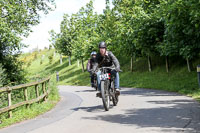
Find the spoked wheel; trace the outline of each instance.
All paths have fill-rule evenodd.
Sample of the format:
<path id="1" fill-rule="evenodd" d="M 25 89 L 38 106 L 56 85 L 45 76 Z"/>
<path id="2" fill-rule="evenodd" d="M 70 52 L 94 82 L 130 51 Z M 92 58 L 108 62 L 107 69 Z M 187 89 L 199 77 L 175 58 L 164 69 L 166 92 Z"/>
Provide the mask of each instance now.
<path id="1" fill-rule="evenodd" d="M 111 82 L 111 87 L 112 97 L 112 101 L 114 106 L 117 106 L 118 100 L 118 95 L 116 95 L 116 91 L 114 87 L 114 82 Z"/>
<path id="2" fill-rule="evenodd" d="M 108 90 L 108 85 L 106 81 L 101 81 L 101 92 L 103 104 L 106 111 L 108 111 L 110 106 L 110 96 Z"/>

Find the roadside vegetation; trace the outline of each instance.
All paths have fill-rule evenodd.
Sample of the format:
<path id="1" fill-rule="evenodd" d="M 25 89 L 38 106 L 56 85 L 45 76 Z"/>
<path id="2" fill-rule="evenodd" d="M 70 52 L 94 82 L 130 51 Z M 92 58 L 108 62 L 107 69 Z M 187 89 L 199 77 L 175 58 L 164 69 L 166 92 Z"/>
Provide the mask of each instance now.
<path id="1" fill-rule="evenodd" d="M 90 86 L 90 78 L 88 72 L 82 72 L 82 67 L 80 61 L 76 60 L 72 55 L 71 60 L 71 66 L 67 56 L 62 56 L 62 65 L 60 59 L 60 54 L 55 52 L 55 49 L 46 49 L 26 54 L 22 54 L 19 59 L 23 62 L 25 62 L 24 66 L 27 74 L 27 79 L 30 79 L 30 82 L 41 79 L 49 74 L 52 78 L 51 83 L 52 92 L 49 98 L 48 102 L 37 104 L 31 105 L 29 109 L 22 107 L 14 111 L 13 118 L 7 119 L 8 114 L 6 112 L 0 117 L 3 122 L 0 126 L 0 128 L 4 127 L 17 122 L 32 118 L 49 110 L 54 107 L 59 98 L 58 92 L 56 86 L 59 85 L 86 86 Z M 131 73 L 130 63 L 126 63 L 130 60 L 127 56 L 122 57 L 118 57 L 123 71 L 120 75 L 120 83 L 123 90 L 123 87 L 141 88 L 156 89 L 169 91 L 178 93 L 190 96 L 200 101 L 200 91 L 198 87 L 197 76 L 196 71 L 188 72 L 187 67 L 182 65 L 184 60 L 178 62 L 175 60 L 168 74 L 165 70 L 165 63 L 154 57 L 152 61 L 154 68 L 151 73 L 148 70 L 148 66 L 145 58 L 140 58 L 136 60 L 133 67 L 133 71 Z M 56 83 L 56 75 L 57 71 L 59 74 L 59 82 Z M 200 63 L 200 60 L 196 60 L 194 66 Z M 87 60 L 84 61 L 84 66 L 86 66 Z M 52 59 L 48 57 L 52 55 Z M 29 58 L 29 60 L 25 59 Z"/>
<path id="2" fill-rule="evenodd" d="M 191 0 L 180 0 L 176 1 L 172 0 L 146 0 L 142 1 L 132 0 L 113 0 L 112 3 L 113 7 L 111 7 L 111 1 L 106 0 L 106 8 L 103 12 L 103 14 L 98 14 L 94 12 L 93 1 L 91 1 L 85 6 L 81 8 L 78 12 L 71 15 L 65 14 L 63 16 L 63 20 L 60 25 L 60 32 L 58 33 L 52 30 L 49 32 L 51 36 L 50 41 L 60 55 L 68 56 L 66 58 L 69 62 L 69 67 L 61 70 L 62 66 L 59 67 L 61 79 L 60 84 L 90 85 L 85 80 L 89 78 L 77 68 L 76 69 L 75 64 L 71 63 L 71 58 L 76 61 L 79 60 L 82 64 L 82 72 L 84 72 L 85 68 L 84 62 L 89 58 L 91 51 L 98 51 L 98 43 L 102 41 L 106 42 L 108 46 L 108 50 L 111 50 L 119 59 L 124 72 L 120 74 L 121 76 L 121 86 L 160 89 L 170 91 L 178 92 L 186 95 L 190 95 L 198 99 L 199 95 L 199 89 L 197 79 L 196 67 L 200 62 L 200 54 L 199 35 L 200 23 L 199 18 L 200 14 L 198 6 L 200 5 L 199 1 Z"/>
<path id="3" fill-rule="evenodd" d="M 49 83 L 50 93 L 46 102 L 35 103 L 30 105 L 28 109 L 24 106 L 17 108 L 13 110 L 13 116 L 12 118 L 8 118 L 8 114 L 7 112 L 0 115 L 0 122 L 1 120 L 0 128 L 2 128 L 18 122 L 33 118 L 46 112 L 53 108 L 57 103 L 60 99 L 58 92 L 56 80 L 54 75 L 50 73 L 47 73 L 44 71 L 41 72 L 40 70 L 44 70 L 43 67 L 46 66 L 51 65 L 51 64 L 48 57 L 52 55 L 52 50 L 51 50 L 45 49 L 47 50 L 39 51 L 35 51 L 32 53 L 22 54 L 18 59 L 22 61 L 20 62 L 24 62 L 24 71 L 26 74 L 27 83 L 37 81 L 47 77 L 47 76 L 51 76 L 50 82 Z M 24 100 L 23 91 L 13 91 L 12 96 L 14 100 L 13 99 L 13 104 Z M 8 106 L 7 105 L 7 97 L 6 93 L 1 93 L 3 94 L 0 94 L 1 97 L 0 108 Z M 34 89 L 29 89 L 28 93 L 30 93 L 28 95 L 33 97 L 35 93 Z M 40 64 L 40 59 L 42 58 L 44 64 Z M 47 57 L 45 57 L 41 55 L 45 55 Z"/>
<path id="4" fill-rule="evenodd" d="M 133 70 L 131 73 L 131 64 L 129 61 L 129 57 L 123 56 L 118 57 L 121 65 L 121 69 L 124 71 L 120 75 L 120 81 L 121 87 L 145 88 L 154 89 L 164 90 L 174 92 L 178 92 L 178 93 L 190 96 L 200 101 L 200 90 L 198 86 L 197 73 L 195 69 L 198 63 L 200 65 L 200 60 L 195 60 L 192 66 L 194 71 L 188 72 L 187 66 L 183 65 L 186 61 L 182 59 L 172 59 L 170 70 L 167 74 L 165 67 L 165 62 L 162 62 L 163 60 L 157 57 L 152 57 L 152 65 L 154 69 L 150 72 L 149 72 L 147 63 L 147 59 L 141 57 L 134 61 L 135 62 L 133 66 Z M 59 72 L 59 82 L 56 84 L 61 85 L 90 86 L 90 78 L 88 72 L 82 72 L 82 67 L 80 62 L 72 56 L 71 65 L 69 63 L 68 56 L 62 56 L 62 65 L 60 62 L 60 54 L 55 52 L 55 48 L 50 50 L 43 50 L 38 53 L 38 59 L 34 60 L 27 70 L 29 71 L 30 75 L 36 74 L 35 77 L 39 77 L 42 75 L 51 75 L 56 81 L 56 73 Z M 54 55 L 51 63 L 50 64 L 48 56 Z M 39 64 L 43 57 L 44 64 Z M 86 67 L 87 60 L 84 60 L 84 66 Z M 28 56 L 35 55 L 33 53 Z"/>
<path id="5" fill-rule="evenodd" d="M 35 77 L 32 75 L 28 75 L 27 67 L 31 65 L 33 60 L 37 59 L 37 54 L 33 55 L 33 57 L 25 59 L 28 64 L 24 65 L 23 62 L 18 59 L 21 54 L 21 49 L 25 47 L 28 44 L 21 44 L 22 37 L 27 37 L 31 31 L 31 27 L 40 24 L 40 14 L 42 13 L 46 14 L 54 9 L 55 9 L 55 5 L 54 0 L 45 1 L 39 0 L 41 1 L 36 1 L 24 0 L 23 2 L 20 0 L 1 0 L 0 3 L 0 62 L 0 88 L 4 86 L 12 86 L 32 82 L 40 79 L 48 75 L 44 75 L 40 77 Z M 49 97 L 49 101 L 45 103 L 39 104 L 35 104 L 30 107 L 30 109 L 26 109 L 23 107 L 16 108 L 13 112 L 13 118 L 8 119 L 8 113 L 0 114 L 0 128 L 4 127 L 17 122 L 30 118 L 34 117 L 38 115 L 51 109 L 56 103 L 59 99 L 58 92 L 56 86 L 55 81 L 52 78 L 50 87 L 52 88 L 51 93 Z M 23 96 L 22 91 L 13 91 L 12 94 L 13 98 L 12 102 L 15 103 L 23 100 Z M 6 107 L 8 102 L 6 93 L 0 93 L 0 108 Z M 27 54 L 22 56 L 29 56 Z"/>
<path id="6" fill-rule="evenodd" d="M 121 73 L 121 86 L 161 89 L 180 93 L 198 97 L 199 93 L 197 78 L 196 67 L 200 62 L 199 27 L 200 29 L 199 12 L 199 2 L 194 0 L 189 1 L 185 0 L 180 0 L 176 1 L 170 0 L 146 0 L 142 1 L 132 0 L 113 0 L 112 3 L 113 7 L 111 9 L 111 2 L 106 0 L 106 8 L 102 14 L 98 14 L 94 12 L 93 1 L 90 1 L 85 7 L 81 8 L 78 12 L 71 15 L 65 14 L 64 13 L 63 20 L 60 25 L 60 32 L 58 33 L 52 30 L 49 32 L 51 36 L 50 42 L 55 48 L 57 52 L 68 57 L 69 63 L 72 56 L 76 62 L 78 59 L 82 64 L 82 72 L 84 72 L 84 61 L 88 59 L 91 52 L 98 50 L 98 43 L 102 41 L 106 42 L 108 46 L 108 50 L 111 50 L 119 59 L 122 67 L 123 73 Z M 86 82 L 80 79 L 82 78 L 86 79 L 85 73 L 81 73 L 81 70 L 71 69 L 75 67 L 73 65 L 68 67 L 72 70 L 70 74 L 66 74 L 70 71 L 61 71 L 66 72 L 61 78 L 61 83 L 70 84 L 75 84 L 84 85 Z"/>

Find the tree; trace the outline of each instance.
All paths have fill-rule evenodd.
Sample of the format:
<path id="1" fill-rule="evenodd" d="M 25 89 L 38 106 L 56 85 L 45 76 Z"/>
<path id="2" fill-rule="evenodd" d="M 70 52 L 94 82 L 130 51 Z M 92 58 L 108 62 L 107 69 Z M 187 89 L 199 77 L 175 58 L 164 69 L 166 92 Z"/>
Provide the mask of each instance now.
<path id="1" fill-rule="evenodd" d="M 49 42 L 50 40 L 51 45 L 53 45 L 56 50 L 60 55 L 60 64 L 62 64 L 62 53 L 61 49 L 57 48 L 61 45 L 56 45 L 61 43 L 58 43 L 60 38 L 59 39 L 60 34 L 57 34 L 54 30 L 50 30 L 49 32 L 50 36 Z"/>
<path id="2" fill-rule="evenodd" d="M 135 33 L 136 42 L 137 48 L 139 48 L 141 51 L 142 55 L 148 57 L 149 71 L 152 71 L 151 58 L 152 55 L 156 55 L 158 54 L 158 50 L 157 52 L 156 47 L 160 45 L 160 44 L 163 40 L 164 30 L 164 24 L 162 20 L 157 14 L 160 8 L 159 4 L 160 4 L 159 0 L 151 1 L 152 0 L 148 0 L 141 2 L 142 1 L 137 1 L 136 3 L 137 15 L 135 21 L 135 27 L 136 27 L 134 31 Z"/>
<path id="3" fill-rule="evenodd" d="M 106 4 L 106 8 L 103 12 L 103 14 L 98 15 L 93 12 L 93 2 L 91 1 L 84 7 L 83 7 L 76 13 L 71 16 L 65 15 L 61 24 L 61 32 L 60 32 L 56 42 L 57 48 L 63 51 L 62 53 L 69 53 L 69 55 L 73 54 L 77 60 L 82 60 L 82 67 L 84 72 L 83 60 L 88 57 L 90 52 L 97 49 L 97 44 L 101 41 L 105 41 L 108 45 L 108 49 L 112 51 L 116 55 L 120 55 L 122 51 L 128 56 L 131 56 L 131 71 L 133 71 L 133 58 L 144 57 L 148 59 L 148 63 L 149 71 L 152 71 L 151 57 L 154 56 L 165 57 L 166 63 L 166 71 L 169 72 L 169 57 L 180 56 L 187 61 L 189 72 L 190 70 L 190 61 L 199 55 L 200 47 L 199 43 L 200 27 L 200 13 L 199 2 L 195 0 L 187 1 L 189 0 L 180 0 L 176 1 L 172 0 L 146 0 L 142 1 L 134 0 L 113 0 L 114 8 L 110 8 L 110 4 L 109 0 L 105 0 Z"/>
<path id="4" fill-rule="evenodd" d="M 2 68 L 5 69 L 6 77 L 8 82 L 12 82 L 19 83 L 25 81 L 21 79 L 23 79 L 24 75 L 22 71 L 21 63 L 19 63 L 17 59 L 17 55 L 20 54 L 20 49 L 25 46 L 21 42 L 21 36 L 23 36 L 27 37 L 29 32 L 31 31 L 31 26 L 36 25 L 39 23 L 39 16 L 38 12 L 42 12 L 47 13 L 51 10 L 50 6 L 54 3 L 53 0 L 45 1 L 41 0 L 35 1 L 23 0 L 25 1 L 17 0 L 2 0 L 4 1 L 0 1 L 0 52 L 0 63 L 2 64 Z"/>
<path id="5" fill-rule="evenodd" d="M 63 17 L 63 21 L 61 23 L 60 30 L 61 28 L 60 38 L 59 42 L 56 44 L 60 45 L 60 49 L 61 49 L 63 54 L 69 56 L 69 65 L 71 65 L 72 48 L 72 45 L 73 33 L 70 28 L 71 23 L 69 19 L 69 15 L 67 14 L 66 13 Z"/>
<path id="6" fill-rule="evenodd" d="M 157 14 L 157 12 L 159 9 L 159 0 L 151 1 L 152 0 L 138 1 L 134 0 L 134 1 L 127 0 L 125 1 L 115 0 L 114 3 L 117 12 L 119 17 L 122 22 L 121 21 L 122 28 L 121 26 L 122 31 L 121 38 L 124 47 L 126 51 L 128 50 L 129 55 L 133 56 L 134 55 L 142 54 L 143 56 L 148 57 L 149 71 L 153 70 L 152 69 L 151 60 L 151 56 L 158 53 L 156 49 L 156 45 L 157 46 L 163 41 L 164 27 L 163 21 L 161 20 Z"/>
<path id="7" fill-rule="evenodd" d="M 85 9 L 84 7 L 81 8 L 77 14 L 74 14 L 71 16 L 72 24 L 70 28 L 72 29 L 74 37 L 72 41 L 73 43 L 72 49 L 73 48 L 72 52 L 76 59 L 81 60 L 82 66 L 82 70 L 84 73 L 84 66 L 83 61 L 84 63 L 84 58 L 87 57 L 88 53 L 88 49 L 91 49 L 93 44 L 92 42 L 94 39 L 93 33 L 95 32 L 95 23 L 94 19 L 96 18 L 93 11 L 93 2 L 91 1 L 86 5 Z"/>
<path id="8" fill-rule="evenodd" d="M 120 53 L 120 51 L 123 51 L 126 55 L 131 57 L 131 71 L 133 71 L 133 58 L 135 58 L 141 56 L 141 52 L 136 47 L 135 32 L 134 34 L 135 26 L 134 22 L 135 16 L 134 9 L 131 7 L 134 7 L 134 1 L 114 1 L 114 3 L 113 3 L 115 6 L 113 10 L 114 14 L 115 12 L 116 20 L 118 20 L 114 22 L 117 22 L 114 24 L 116 28 L 115 32 L 116 34 L 116 43 L 118 43 L 117 47 L 121 50 L 117 53 Z"/>
<path id="9" fill-rule="evenodd" d="M 172 55 L 181 56 L 187 61 L 188 70 L 189 72 L 191 71 L 190 62 L 193 58 L 197 57 L 200 50 L 200 46 L 199 43 L 200 41 L 199 36 L 200 34 L 199 29 L 200 31 L 199 23 L 200 25 L 199 17 L 200 15 L 199 2 L 194 0 L 186 1 L 188 0 L 184 0 L 174 1 L 170 0 L 166 2 L 163 2 L 161 10 L 162 16 L 164 18 L 165 22 L 165 34 L 164 43 L 162 47 L 162 54 L 168 55 Z"/>

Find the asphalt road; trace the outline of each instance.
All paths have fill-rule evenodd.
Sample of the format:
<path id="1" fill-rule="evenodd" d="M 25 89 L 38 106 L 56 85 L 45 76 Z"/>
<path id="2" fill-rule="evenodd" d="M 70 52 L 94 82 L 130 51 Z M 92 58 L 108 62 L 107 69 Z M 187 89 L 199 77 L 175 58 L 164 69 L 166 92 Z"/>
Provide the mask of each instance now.
<path id="1" fill-rule="evenodd" d="M 96 97 L 96 91 L 90 87 L 68 86 L 59 86 L 61 96 L 61 100 L 54 109 L 34 119 L 25 121 L 0 130 L 0 133 L 69 133 L 136 133 L 181 133 L 200 133 L 200 104 L 191 98 L 174 93 L 171 93 L 163 91 L 147 89 L 127 88 L 123 88 L 121 92 L 120 99 L 118 106 L 113 107 L 108 111 L 104 111 L 101 99 Z"/>

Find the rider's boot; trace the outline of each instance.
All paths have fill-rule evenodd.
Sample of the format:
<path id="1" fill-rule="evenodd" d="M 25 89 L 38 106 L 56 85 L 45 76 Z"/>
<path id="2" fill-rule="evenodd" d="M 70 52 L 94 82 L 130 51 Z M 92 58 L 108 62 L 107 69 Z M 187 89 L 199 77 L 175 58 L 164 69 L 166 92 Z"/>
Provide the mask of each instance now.
<path id="1" fill-rule="evenodd" d="M 94 83 L 91 83 L 91 87 L 95 87 Z"/>
<path id="2" fill-rule="evenodd" d="M 96 94 L 96 97 L 102 98 L 101 92 L 99 90 Z"/>
<path id="3" fill-rule="evenodd" d="M 118 88 L 114 89 L 116 90 L 116 95 L 120 95 L 120 89 Z"/>

